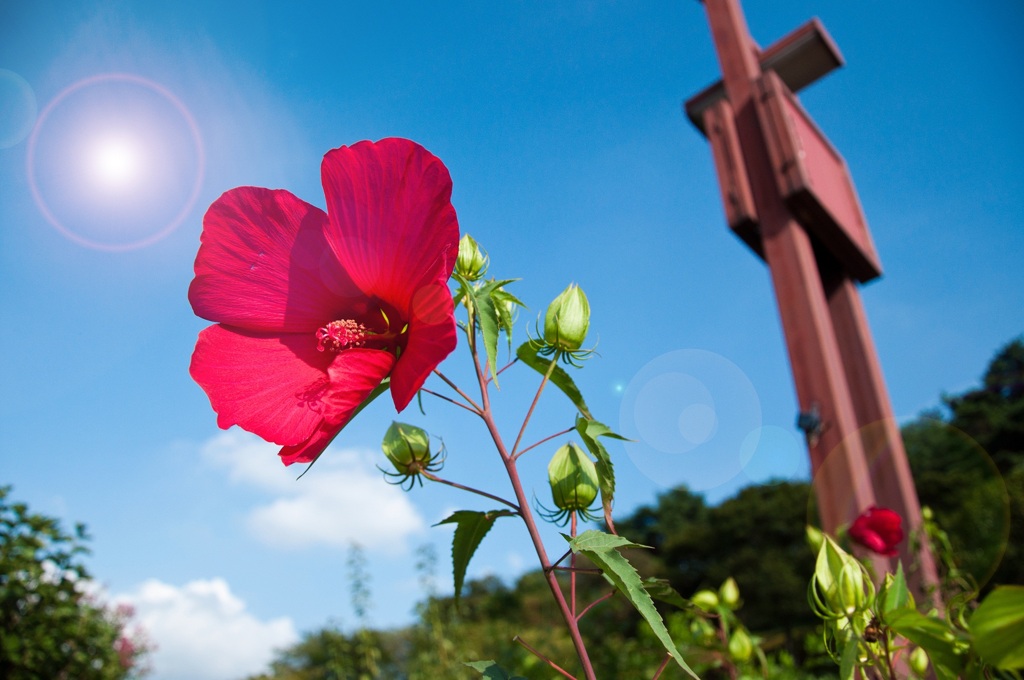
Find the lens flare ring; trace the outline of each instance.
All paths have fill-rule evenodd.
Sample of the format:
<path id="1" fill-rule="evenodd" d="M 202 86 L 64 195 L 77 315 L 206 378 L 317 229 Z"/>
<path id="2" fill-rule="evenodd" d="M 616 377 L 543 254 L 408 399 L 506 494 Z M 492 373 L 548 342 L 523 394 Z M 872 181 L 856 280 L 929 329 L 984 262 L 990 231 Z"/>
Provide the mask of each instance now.
<path id="1" fill-rule="evenodd" d="M 36 120 L 37 114 L 37 104 L 34 91 L 27 81 L 15 72 L 0 68 L 0 110 L 5 114 L 0 121 L 0 149 L 11 148 L 26 138 L 29 134 Z"/>
<path id="2" fill-rule="evenodd" d="M 667 488 L 683 483 L 694 491 L 705 491 L 728 484 L 743 474 L 757 447 L 762 425 L 762 413 L 760 400 L 750 380 L 738 366 L 721 355 L 705 350 L 687 349 L 669 352 L 655 358 L 638 371 L 625 388 L 620 408 L 619 433 L 633 441 L 623 443 L 627 454 L 637 469 L 650 479 Z"/>
<path id="3" fill-rule="evenodd" d="M 169 235 L 183 222 L 193 209 L 201 191 L 205 168 L 205 152 L 198 126 L 186 106 L 165 86 L 131 73 L 103 73 L 77 81 L 57 94 L 40 113 L 28 139 L 26 159 L 27 178 L 35 203 L 46 220 L 64 236 L 77 244 L 95 249 L 118 252 L 147 247 Z M 72 95 L 83 93 L 94 87 L 111 84 L 141 88 L 170 106 L 180 119 L 174 124 L 183 125 L 192 146 L 194 176 L 190 186 L 186 181 L 181 203 L 170 219 L 152 233 L 123 242 L 106 242 L 77 232 L 53 210 L 40 187 L 38 151 L 47 122 Z M 102 193 L 110 200 L 116 200 L 116 195 L 132 188 L 145 162 L 139 143 L 130 136 L 107 135 L 95 140 L 88 148 L 87 174 L 83 174 L 79 184 L 88 184 L 94 193 Z"/>

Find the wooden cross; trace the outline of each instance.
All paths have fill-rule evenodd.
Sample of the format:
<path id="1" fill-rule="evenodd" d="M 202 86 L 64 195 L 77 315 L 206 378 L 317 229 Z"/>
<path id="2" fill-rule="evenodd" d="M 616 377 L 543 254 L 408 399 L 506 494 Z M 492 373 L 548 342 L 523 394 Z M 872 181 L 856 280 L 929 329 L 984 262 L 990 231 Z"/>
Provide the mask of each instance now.
<path id="1" fill-rule="evenodd" d="M 917 531 L 921 524 L 920 506 L 856 285 L 880 276 L 881 267 L 846 165 L 800 104 L 794 93 L 844 63 L 841 55 L 822 25 L 815 19 L 763 51 L 752 41 L 738 0 L 703 0 L 724 77 L 686 102 L 686 113 L 710 141 L 729 226 L 767 263 L 771 274 L 800 406 L 799 424 L 807 436 L 816 500 L 824 530 L 832 532 L 872 505 L 891 508 L 901 515 L 907 532 Z M 905 539 L 899 555 L 919 598 L 937 583 L 935 564 L 925 541 L 916 553 Z M 876 574 L 893 567 L 888 560 L 875 556 Z"/>

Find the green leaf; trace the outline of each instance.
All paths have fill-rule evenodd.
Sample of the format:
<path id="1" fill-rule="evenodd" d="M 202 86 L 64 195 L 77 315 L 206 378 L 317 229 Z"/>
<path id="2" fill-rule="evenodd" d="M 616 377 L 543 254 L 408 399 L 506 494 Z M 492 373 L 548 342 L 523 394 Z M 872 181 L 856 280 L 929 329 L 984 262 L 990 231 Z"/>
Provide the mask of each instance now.
<path id="1" fill-rule="evenodd" d="M 956 653 L 955 638 L 949 626 L 943 621 L 926 616 L 910 608 L 894 610 L 888 614 L 886 622 L 893 631 L 925 649 L 934 665 L 943 667 L 955 675 L 962 670 L 964 659 Z"/>
<path id="2" fill-rule="evenodd" d="M 577 416 L 575 427 L 590 452 L 597 459 L 596 466 L 603 506 L 606 515 L 610 515 L 615 489 L 614 469 L 610 455 L 598 438 L 603 436 L 624 441 L 630 441 L 615 433 L 605 425 L 598 421 L 581 416 Z"/>
<path id="3" fill-rule="evenodd" d="M 614 550 L 625 547 L 630 547 L 652 549 L 651 547 L 635 543 L 621 536 L 611 534 L 596 530 L 588 530 L 574 538 L 562 533 L 575 553 L 583 551 L 601 551 Z"/>
<path id="4" fill-rule="evenodd" d="M 669 604 L 673 605 L 681 609 L 687 609 L 691 607 L 691 603 L 684 598 L 672 587 L 667 579 L 660 579 L 649 577 L 642 580 L 643 587 L 653 599 Z"/>
<path id="5" fill-rule="evenodd" d="M 464 665 L 473 669 L 481 672 L 482 677 L 488 680 L 528 680 L 522 676 L 511 675 L 493 660 L 482 660 L 484 661 L 464 662 Z"/>
<path id="6" fill-rule="evenodd" d="M 567 372 L 560 367 L 555 366 L 551 374 L 550 381 L 557 387 L 569 398 L 584 417 L 588 419 L 594 419 L 580 392 Z M 517 347 L 516 354 L 521 361 L 542 375 L 546 375 L 552 361 L 540 356 L 534 346 L 529 341 Z"/>
<path id="7" fill-rule="evenodd" d="M 512 347 L 513 311 L 508 307 L 511 305 L 526 308 L 525 304 L 515 296 L 502 288 L 495 288 L 491 294 L 491 297 L 498 314 L 500 328 L 505 331 L 509 350 L 511 352 Z"/>
<path id="8" fill-rule="evenodd" d="M 843 650 L 840 659 L 839 679 L 843 680 L 853 680 L 855 676 L 856 664 L 859 654 L 859 641 L 856 635 L 850 630 L 846 629 L 844 633 L 845 640 L 843 644 Z"/>
<path id="9" fill-rule="evenodd" d="M 605 576 L 633 605 L 650 626 L 655 635 L 678 665 L 695 680 L 700 680 L 685 662 L 675 645 L 663 621 L 636 570 L 617 549 L 624 547 L 645 547 L 618 536 L 594 530 L 589 530 L 574 538 L 568 537 L 570 547 L 574 553 L 584 555 L 600 568 Z"/>
<path id="10" fill-rule="evenodd" d="M 994 588 L 985 598 L 970 618 L 970 631 L 974 639 L 974 646 L 979 655 L 987 662 L 997 668 L 1007 670 L 1024 668 L 1024 586 L 1004 586 Z"/>
<path id="11" fill-rule="evenodd" d="M 497 387 L 497 343 L 500 330 L 500 324 L 497 310 L 492 297 L 493 285 L 499 283 L 495 281 L 474 289 L 472 293 L 476 317 L 482 336 L 491 378 Z"/>
<path id="12" fill-rule="evenodd" d="M 901 562 L 899 561 L 895 575 L 890 574 L 886 575 L 885 581 L 878 592 L 876 608 L 881 615 L 882 621 L 886 621 L 885 615 L 890 612 L 901 609 L 914 607 L 905 578 Z"/>
<path id="13" fill-rule="evenodd" d="M 484 512 L 462 510 L 454 513 L 434 526 L 452 523 L 456 524 L 452 548 L 454 586 L 455 592 L 455 600 L 459 599 L 467 567 L 475 551 L 498 517 L 515 515 L 511 510 L 495 510 Z"/>
<path id="14" fill-rule="evenodd" d="M 457 272 L 453 270 L 452 277 L 459 285 L 456 291 L 453 295 L 453 304 L 457 307 L 466 296 L 467 292 L 471 290 L 471 284 Z"/>

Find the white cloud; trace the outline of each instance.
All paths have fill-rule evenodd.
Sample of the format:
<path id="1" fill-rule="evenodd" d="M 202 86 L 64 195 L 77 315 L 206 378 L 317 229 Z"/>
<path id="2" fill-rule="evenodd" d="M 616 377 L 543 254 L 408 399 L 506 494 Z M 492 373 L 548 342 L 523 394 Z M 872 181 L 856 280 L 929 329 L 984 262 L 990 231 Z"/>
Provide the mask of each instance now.
<path id="1" fill-rule="evenodd" d="M 225 680 L 257 673 L 265 669 L 273 657 L 274 650 L 296 643 L 299 638 L 292 620 L 284 617 L 261 621 L 248 612 L 244 602 L 232 594 L 227 583 L 221 579 L 197 580 L 178 587 L 153 579 L 143 583 L 133 592 L 118 598 L 135 606 L 134 621 L 144 629 L 147 639 L 157 646 L 150 659 L 155 680 Z"/>
<path id="2" fill-rule="evenodd" d="M 296 480 L 296 469 L 282 466 L 276 454 L 278 448 L 240 430 L 234 429 L 217 435 L 203 446 L 203 456 L 209 463 L 227 470 L 230 481 L 267 493 L 271 499 L 249 511 L 246 522 L 250 533 L 272 547 L 299 548 L 321 545 L 346 548 L 354 542 L 368 549 L 390 552 L 404 552 L 407 538 L 425 529 L 425 522 L 403 491 L 386 483 L 375 466 L 373 454 L 351 450 L 329 450 L 303 478 Z"/>
<path id="3" fill-rule="evenodd" d="M 514 573 L 523 571 L 526 567 L 526 562 L 522 554 L 518 552 L 509 552 L 506 556 L 506 564 L 509 570 Z"/>

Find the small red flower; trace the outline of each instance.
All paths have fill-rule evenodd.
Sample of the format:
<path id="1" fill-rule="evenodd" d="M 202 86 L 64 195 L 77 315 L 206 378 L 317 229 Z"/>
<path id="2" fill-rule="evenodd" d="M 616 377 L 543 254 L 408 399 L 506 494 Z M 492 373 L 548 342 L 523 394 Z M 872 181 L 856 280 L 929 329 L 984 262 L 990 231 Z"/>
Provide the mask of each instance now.
<path id="1" fill-rule="evenodd" d="M 894 556 L 898 554 L 897 545 L 903 540 L 902 519 L 895 511 L 885 508 L 879 508 L 872 506 L 865 511 L 855 519 L 848 532 L 851 539 L 874 552 L 886 556 Z"/>
<path id="2" fill-rule="evenodd" d="M 237 425 L 283 447 L 279 454 L 285 464 L 313 461 L 349 421 L 363 400 L 389 375 L 393 401 L 399 412 L 406 407 L 433 369 L 457 346 L 452 299 L 447 286 L 458 252 L 458 223 L 451 201 L 452 180 L 442 162 L 419 145 L 405 139 L 387 139 L 334 149 L 325 155 L 321 169 L 327 213 L 282 190 L 242 187 L 230 190 L 214 202 L 206 213 L 189 298 L 196 315 L 218 323 L 200 332 L 189 373 L 207 393 L 222 429 Z"/>

